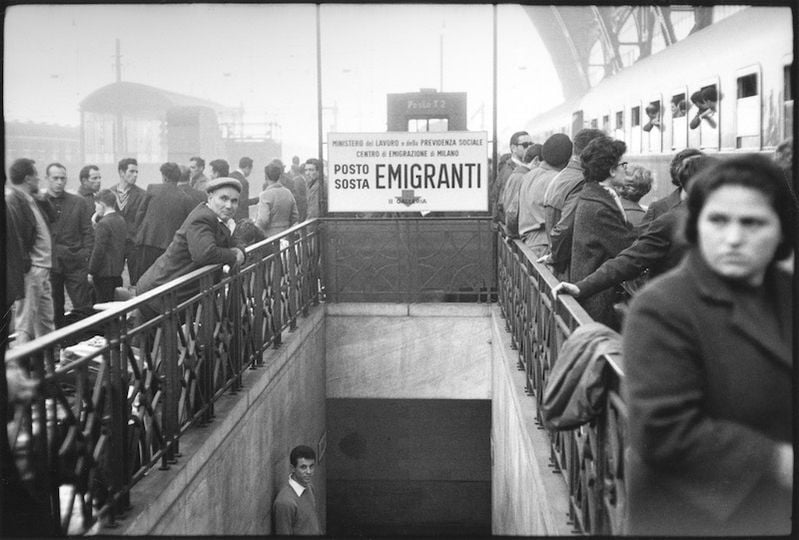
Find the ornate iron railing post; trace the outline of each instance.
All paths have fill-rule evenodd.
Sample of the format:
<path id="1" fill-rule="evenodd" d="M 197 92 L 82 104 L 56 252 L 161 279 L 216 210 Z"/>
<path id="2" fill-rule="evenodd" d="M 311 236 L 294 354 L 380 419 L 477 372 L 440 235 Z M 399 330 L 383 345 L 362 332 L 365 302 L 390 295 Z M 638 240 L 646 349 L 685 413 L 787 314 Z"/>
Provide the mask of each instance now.
<path id="1" fill-rule="evenodd" d="M 242 384 L 241 367 L 243 363 L 243 326 L 242 321 L 241 298 L 243 291 L 243 281 L 240 274 L 237 271 L 231 278 L 227 290 L 229 300 L 228 313 L 227 317 L 232 317 L 232 333 L 229 348 L 230 363 L 233 370 L 233 376 L 234 380 L 230 392 L 235 393 L 242 388 Z"/>
<path id="2" fill-rule="evenodd" d="M 105 463 L 107 474 L 109 494 L 112 499 L 108 513 L 107 526 L 113 527 L 117 526 L 116 519 L 121 513 L 120 503 L 113 499 L 114 495 L 120 492 L 125 484 L 124 469 L 128 413 L 125 409 L 127 402 L 127 388 L 122 386 L 122 374 L 121 367 L 125 344 L 122 339 L 119 319 L 115 317 L 109 320 L 106 326 L 106 339 L 109 344 L 108 368 L 105 372 L 105 387 L 107 403 L 105 407 L 104 423 L 108 436 L 108 440 Z"/>
<path id="3" fill-rule="evenodd" d="M 263 351 L 266 338 L 264 334 L 264 304 L 266 265 L 262 259 L 256 266 L 253 273 L 253 289 L 252 293 L 253 309 L 253 327 L 251 330 L 253 333 L 253 342 L 258 345 L 253 352 L 256 356 L 252 368 L 258 367 L 263 365 Z"/>
<path id="4" fill-rule="evenodd" d="M 162 460 L 161 469 L 169 469 L 169 464 L 177 461 L 176 457 L 179 450 L 176 446 L 179 432 L 180 419 L 179 402 L 181 379 L 181 373 L 178 363 L 177 340 L 177 323 L 176 319 L 177 295 L 175 290 L 171 290 L 163 295 L 163 318 L 161 324 L 161 377 L 163 392 L 162 408 L 163 444 L 164 453 Z"/>
<path id="5" fill-rule="evenodd" d="M 273 330 L 274 328 L 273 345 L 277 349 L 282 343 L 282 311 L 283 311 L 281 290 L 282 286 L 283 271 L 282 258 L 280 253 L 279 240 L 275 241 L 276 246 L 273 252 L 271 283 L 272 298 L 267 300 L 272 302 Z"/>
<path id="6" fill-rule="evenodd" d="M 215 378 L 216 366 L 214 339 L 214 299 L 212 295 L 213 275 L 204 275 L 200 280 L 201 300 L 198 307 L 201 311 L 199 318 L 200 328 L 198 334 L 198 340 L 200 344 L 199 358 L 202 364 L 198 374 L 200 380 L 198 385 L 202 390 L 202 394 L 208 402 L 203 415 L 203 423 L 209 423 L 214 416 L 213 397 L 216 390 Z"/>
<path id="7" fill-rule="evenodd" d="M 295 332 L 297 325 L 298 301 L 298 296 L 301 290 L 301 285 L 298 279 L 298 269 L 296 249 L 297 248 L 295 239 L 296 235 L 292 233 L 288 237 L 288 269 L 286 277 L 287 279 L 287 295 L 290 325 L 288 331 Z"/>

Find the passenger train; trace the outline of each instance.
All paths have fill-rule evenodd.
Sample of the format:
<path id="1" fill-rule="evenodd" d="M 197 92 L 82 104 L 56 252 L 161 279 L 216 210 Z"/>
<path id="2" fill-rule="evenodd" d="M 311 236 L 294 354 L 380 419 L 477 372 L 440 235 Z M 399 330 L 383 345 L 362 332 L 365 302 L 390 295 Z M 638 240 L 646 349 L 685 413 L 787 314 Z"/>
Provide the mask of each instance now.
<path id="1" fill-rule="evenodd" d="M 656 179 L 652 192 L 643 200 L 644 204 L 668 194 L 673 189 L 667 167 L 672 156 L 682 148 L 693 147 L 722 156 L 742 152 L 770 152 L 793 131 L 793 34 L 791 9 L 749 7 L 699 31 L 657 53 L 642 59 L 615 75 L 604 79 L 582 96 L 566 102 L 531 120 L 526 127 L 535 142 L 542 142 L 553 133 L 565 133 L 571 136 L 584 127 L 600 128 L 613 137 L 627 142 L 627 161 L 652 169 Z"/>

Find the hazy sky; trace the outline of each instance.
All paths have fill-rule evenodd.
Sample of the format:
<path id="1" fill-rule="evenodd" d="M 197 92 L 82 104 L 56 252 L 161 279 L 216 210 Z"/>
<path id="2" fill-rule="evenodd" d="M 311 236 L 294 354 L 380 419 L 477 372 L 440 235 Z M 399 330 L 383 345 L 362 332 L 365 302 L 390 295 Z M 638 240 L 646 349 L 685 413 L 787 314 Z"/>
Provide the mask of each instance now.
<path id="1" fill-rule="evenodd" d="M 4 112 L 7 119 L 79 125 L 78 103 L 93 91 L 115 81 L 114 62 L 115 39 L 120 38 L 122 55 L 122 80 L 142 83 L 208 99 L 229 107 L 243 107 L 247 122 L 275 121 L 280 124 L 284 158 L 296 154 L 306 157 L 316 153 L 317 125 L 315 5 L 307 4 L 169 4 L 163 5 L 24 5 L 11 7 L 6 11 L 4 39 Z M 492 7 L 488 5 L 328 5 L 321 6 L 323 104 L 327 124 L 333 123 L 335 105 L 337 131 L 385 131 L 386 93 L 416 91 L 423 87 L 438 88 L 441 78 L 441 46 L 443 41 L 443 90 L 468 92 L 469 129 L 491 131 L 492 97 Z M 561 88 L 548 55 L 525 11 L 517 5 L 498 6 L 499 131 L 500 151 L 506 150 L 504 141 L 527 120 L 562 101 Z"/>

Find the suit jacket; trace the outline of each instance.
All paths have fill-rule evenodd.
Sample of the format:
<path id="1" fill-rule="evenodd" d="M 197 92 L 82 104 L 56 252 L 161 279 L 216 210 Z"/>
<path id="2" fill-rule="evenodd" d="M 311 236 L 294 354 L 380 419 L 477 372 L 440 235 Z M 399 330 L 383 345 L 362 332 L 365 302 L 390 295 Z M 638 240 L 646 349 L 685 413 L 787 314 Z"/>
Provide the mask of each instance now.
<path id="1" fill-rule="evenodd" d="M 195 205 L 190 197 L 174 183 L 164 183 L 162 184 L 148 186 L 145 196 L 137 211 L 136 223 L 137 235 L 135 244 L 156 247 L 165 250 L 172 240 L 173 236 Z"/>
<path id="2" fill-rule="evenodd" d="M 595 271 L 577 283 L 581 297 L 586 297 L 639 276 L 645 269 L 649 269 L 650 279 L 676 267 L 680 262 L 688 246 L 681 232 L 687 215 L 687 207 L 682 203 L 652 222 L 643 234 L 631 245 L 622 251 L 615 257 L 606 261 Z"/>
<path id="3" fill-rule="evenodd" d="M 681 195 L 681 189 L 677 188 L 667 196 L 653 202 L 648 208 L 641 221 L 638 226 L 643 228 L 663 214 L 680 204 L 682 200 Z"/>
<path id="4" fill-rule="evenodd" d="M 644 535 L 667 533 L 692 536 L 789 534 L 792 493 L 779 485 L 770 469 L 778 442 L 792 442 L 792 338 L 793 330 L 791 278 L 776 267 L 768 271 L 763 288 L 764 301 L 760 303 L 752 289 L 723 280 L 708 267 L 697 250 L 692 250 L 678 268 L 648 284 L 633 300 L 623 331 L 625 376 L 621 386 L 628 409 L 629 448 L 626 475 L 631 534 Z"/>
<path id="5" fill-rule="evenodd" d="M 97 223 L 95 230 L 95 242 L 93 251 L 89 262 L 88 273 L 95 277 L 121 277 L 124 263 L 127 227 L 124 219 L 117 211 L 102 217 Z"/>
<path id="6" fill-rule="evenodd" d="M 6 308 L 16 300 L 24 297 L 24 274 L 31 269 L 30 249 L 35 239 L 35 219 L 25 200 L 13 188 L 5 187 L 5 195 L 6 213 L 5 217 L 6 229 Z"/>
<path id="7" fill-rule="evenodd" d="M 279 182 L 271 185 L 260 194 L 256 223 L 264 232 L 267 237 L 280 233 L 297 223 L 299 216 L 295 199 L 289 190 L 285 188 Z"/>
<path id="8" fill-rule="evenodd" d="M 208 200 L 207 194 L 194 188 L 190 184 L 187 183 L 183 184 L 178 184 L 177 187 L 185 194 L 191 199 L 193 208 L 200 204 L 204 203 Z"/>
<path id="9" fill-rule="evenodd" d="M 240 194 L 239 205 L 236 213 L 233 218 L 237 221 L 240 219 L 249 219 L 249 208 L 251 204 L 257 203 L 257 198 L 250 199 L 250 187 L 249 182 L 245 176 L 238 169 L 230 173 L 230 177 L 237 179 L 241 183 L 242 187 Z"/>
<path id="10" fill-rule="evenodd" d="M 595 182 L 586 182 L 578 198 L 574 219 L 570 274 L 572 281 L 578 281 L 591 274 L 607 260 L 614 257 L 633 242 L 636 236 L 632 227 L 626 222 L 621 210 L 612 197 L 602 186 Z M 614 290 L 606 290 L 596 294 L 578 299 L 580 303 L 594 320 L 618 330 L 618 320 L 613 308 Z"/>
<path id="11" fill-rule="evenodd" d="M 54 208 L 60 208 L 56 221 L 52 223 L 51 229 L 53 252 L 52 271 L 58 273 L 86 269 L 91 255 L 94 243 L 94 233 L 91 220 L 92 214 L 84 198 L 78 195 L 66 192 L 60 197 L 46 196 Z"/>
<path id="12" fill-rule="evenodd" d="M 139 279 L 137 285 L 137 293 L 141 294 L 208 264 L 227 264 L 233 266 L 236 261 L 234 246 L 244 251 L 242 246 L 235 246 L 232 240 L 230 231 L 206 204 L 198 206 L 190 213 L 176 233 L 166 250 Z"/>
<path id="13" fill-rule="evenodd" d="M 127 202 L 123 211 L 119 209 L 118 203 L 115 203 L 115 210 L 121 214 L 127 225 L 127 243 L 135 243 L 137 230 L 136 229 L 136 219 L 139 207 L 142 203 L 146 195 L 144 190 L 134 184 L 130 189 Z"/>
<path id="14" fill-rule="evenodd" d="M 549 239 L 551 256 L 556 274 L 568 278 L 573 236 L 574 217 L 578 198 L 584 184 L 584 175 L 579 159 L 573 156 L 565 168 L 554 177 L 547 190 L 544 201 L 546 221 L 546 228 Z"/>
<path id="15" fill-rule="evenodd" d="M 293 192 L 297 206 L 298 214 L 298 222 L 302 222 L 307 219 L 308 209 L 308 188 L 306 178 L 302 175 L 298 175 L 293 178 Z"/>

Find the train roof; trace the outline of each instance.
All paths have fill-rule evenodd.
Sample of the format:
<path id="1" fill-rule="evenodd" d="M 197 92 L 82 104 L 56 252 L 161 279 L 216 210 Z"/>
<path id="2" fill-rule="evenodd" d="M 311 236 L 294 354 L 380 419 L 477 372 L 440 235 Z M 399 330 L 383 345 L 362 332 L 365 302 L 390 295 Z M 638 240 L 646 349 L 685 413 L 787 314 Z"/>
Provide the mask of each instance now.
<path id="1" fill-rule="evenodd" d="M 767 58 L 780 58 L 792 52 L 792 19 L 790 7 L 749 7 L 702 30 L 657 53 L 642 59 L 613 76 L 605 78 L 581 97 L 566 102 L 532 119 L 528 125 L 534 130 L 537 124 L 552 128 L 552 123 L 574 111 L 584 108 L 605 107 L 609 110 L 617 104 L 623 104 L 633 96 L 645 100 L 661 93 L 666 100 L 667 94 L 689 84 L 712 78 L 726 72 L 759 64 Z"/>
<path id="2" fill-rule="evenodd" d="M 108 112 L 165 111 L 177 107 L 206 107 L 218 112 L 224 109 L 222 105 L 215 102 L 194 97 L 135 82 L 121 81 L 104 86 L 96 90 L 83 99 L 79 104 L 81 111 L 100 112 Z"/>

